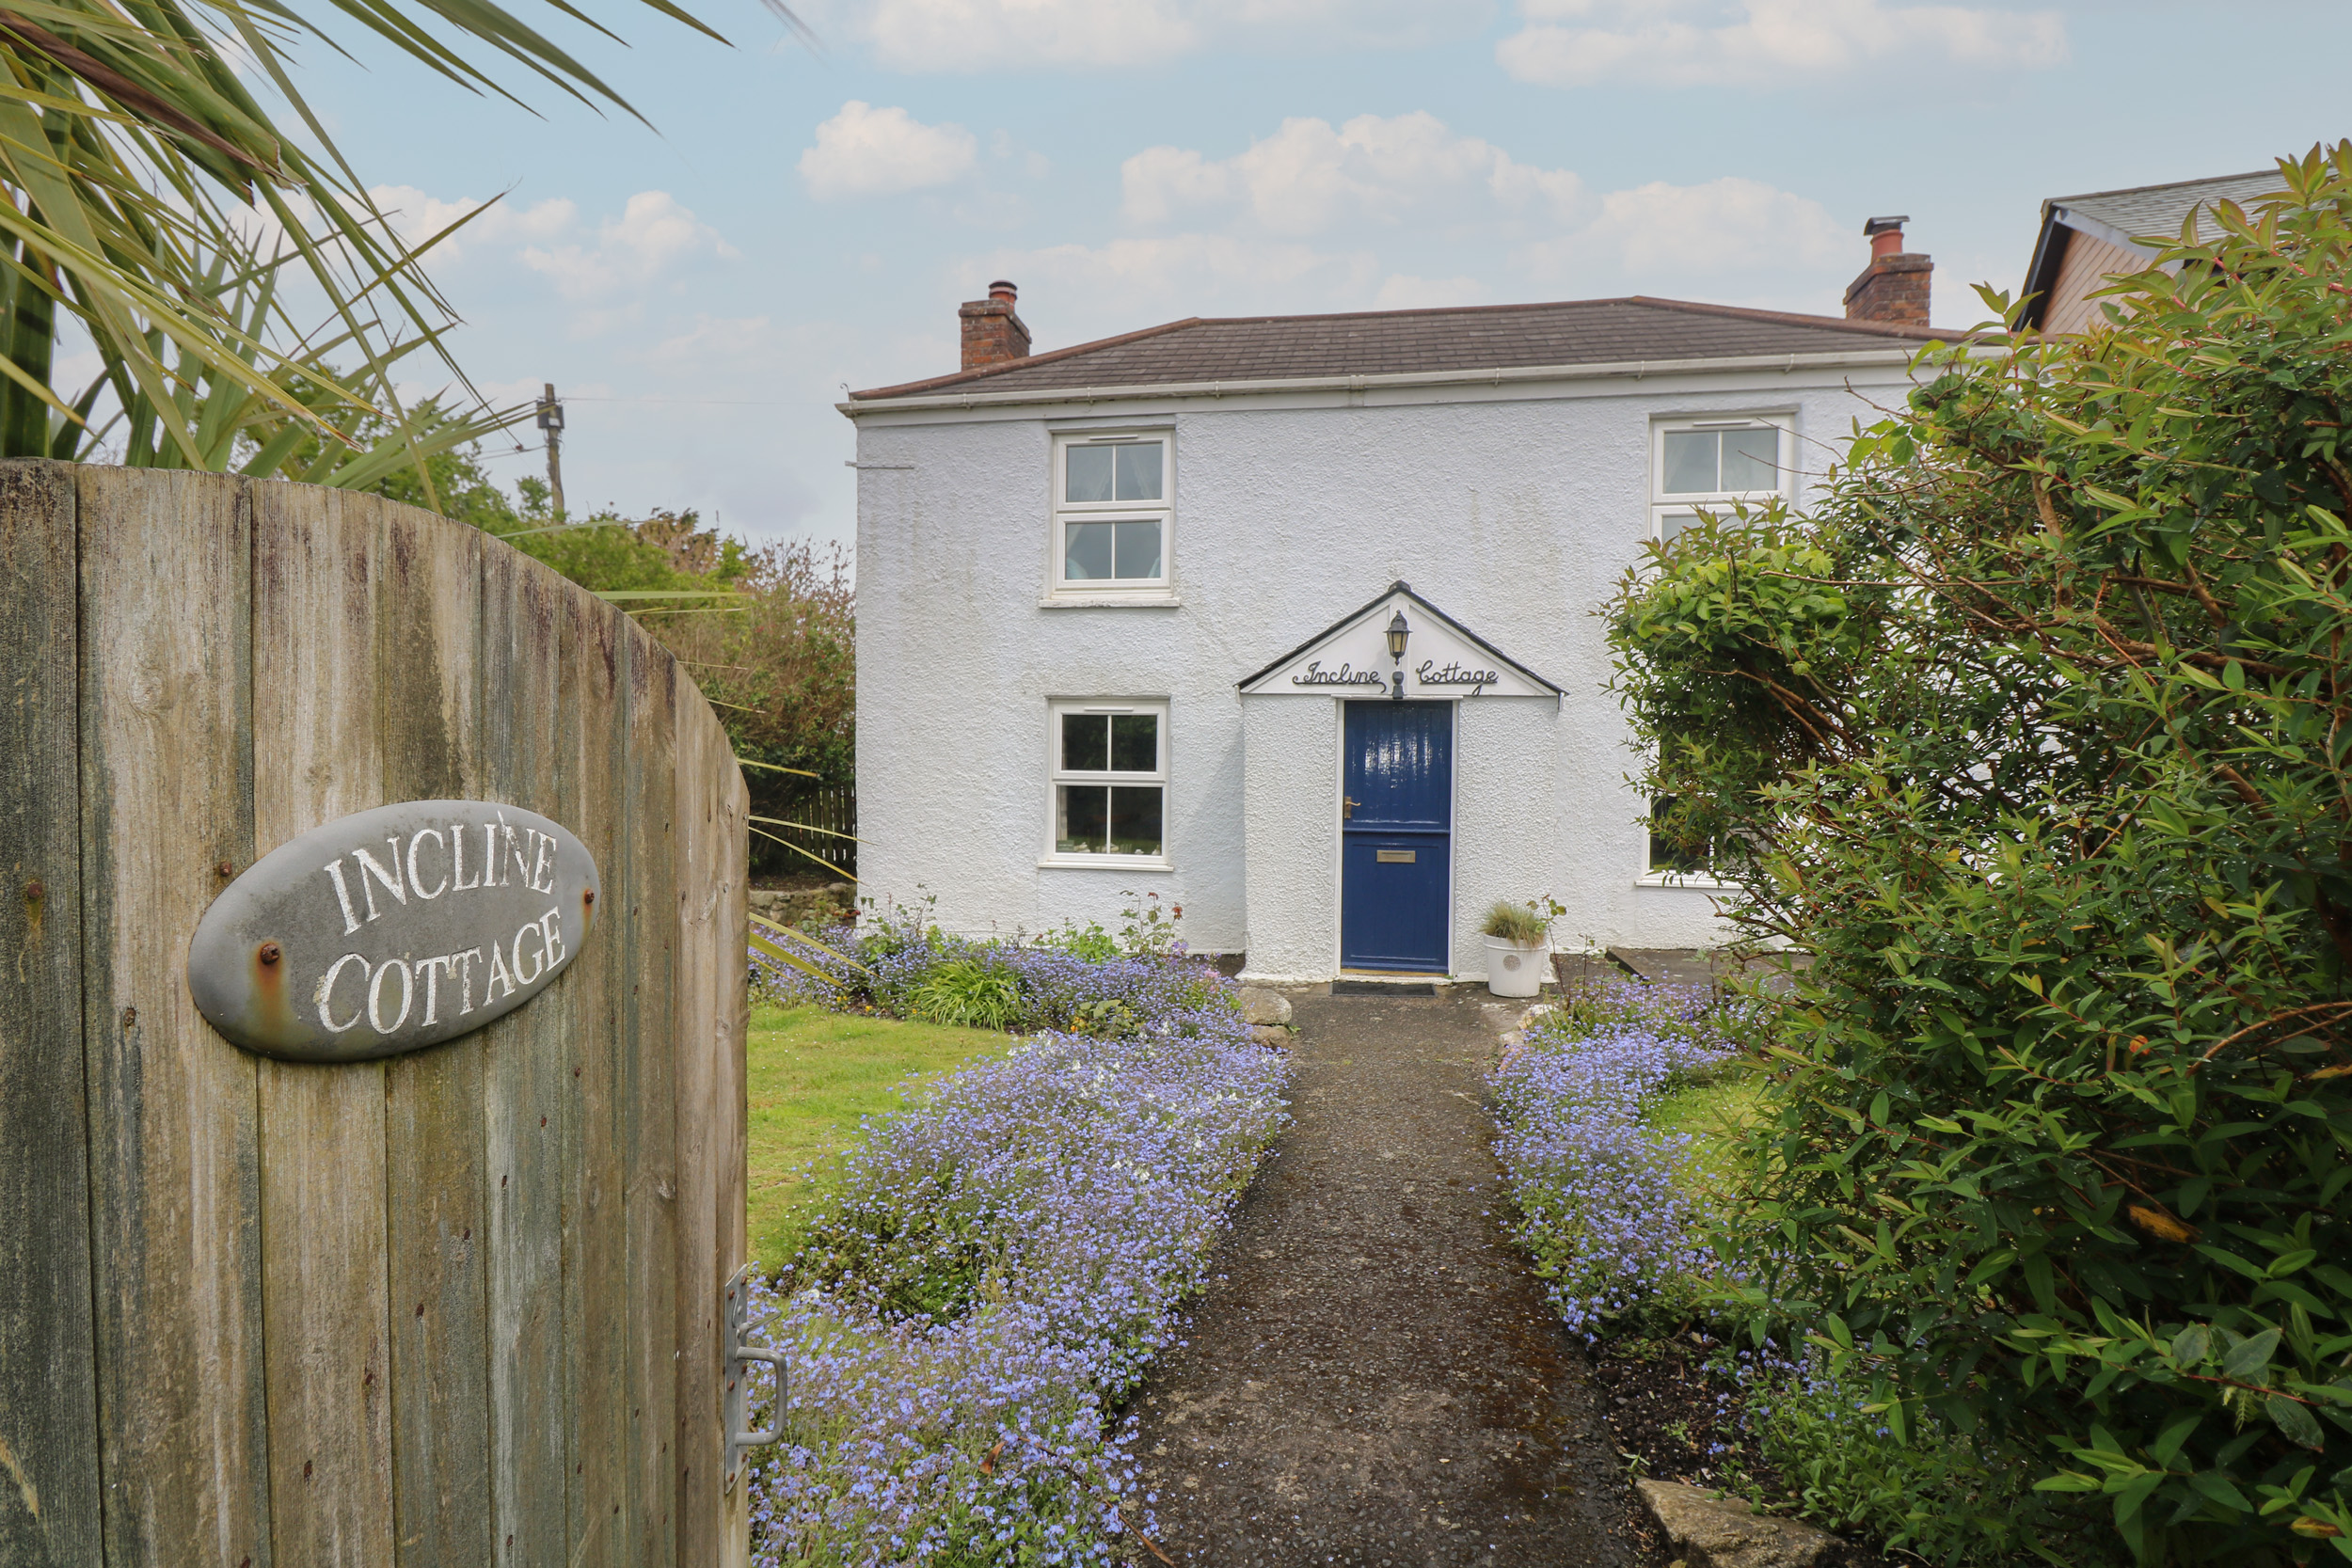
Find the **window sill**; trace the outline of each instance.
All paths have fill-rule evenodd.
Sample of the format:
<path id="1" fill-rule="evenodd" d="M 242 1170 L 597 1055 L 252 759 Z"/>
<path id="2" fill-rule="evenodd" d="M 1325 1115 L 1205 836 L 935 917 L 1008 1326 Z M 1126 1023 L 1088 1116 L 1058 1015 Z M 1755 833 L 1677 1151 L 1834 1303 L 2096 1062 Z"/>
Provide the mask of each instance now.
<path id="1" fill-rule="evenodd" d="M 1125 607 L 1172 608 L 1180 606 L 1182 601 L 1171 590 L 1152 590 L 1149 591 L 1095 593 L 1050 593 L 1040 600 L 1040 607 L 1044 609 Z"/>
<path id="2" fill-rule="evenodd" d="M 1638 888 L 1660 888 L 1708 892 L 1738 892 L 1739 885 L 1701 876 L 1673 873 L 1650 873 L 1637 878 L 1634 885 Z"/>
<path id="3" fill-rule="evenodd" d="M 1047 855 L 1036 862 L 1040 869 L 1069 869 L 1162 872 L 1174 870 L 1172 862 L 1164 856 L 1148 856 L 1103 855 L 1098 856 Z"/>

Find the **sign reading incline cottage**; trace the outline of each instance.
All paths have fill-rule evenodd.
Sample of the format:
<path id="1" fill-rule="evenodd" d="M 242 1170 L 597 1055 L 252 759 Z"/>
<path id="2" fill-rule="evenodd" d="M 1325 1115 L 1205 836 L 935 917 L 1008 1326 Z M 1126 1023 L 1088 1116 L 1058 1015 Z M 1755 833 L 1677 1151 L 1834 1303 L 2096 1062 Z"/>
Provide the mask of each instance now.
<path id="1" fill-rule="evenodd" d="M 433 800 L 386 806 L 343 817 L 292 839 L 257 862 L 208 908 L 190 944 L 187 979 L 198 1008 L 225 1037 L 248 1050 L 289 1060 L 342 1063 L 397 1054 L 453 1039 L 513 1011 L 547 987 L 582 947 L 596 912 L 598 872 L 585 846 L 564 828 L 532 812 L 489 802 Z"/>

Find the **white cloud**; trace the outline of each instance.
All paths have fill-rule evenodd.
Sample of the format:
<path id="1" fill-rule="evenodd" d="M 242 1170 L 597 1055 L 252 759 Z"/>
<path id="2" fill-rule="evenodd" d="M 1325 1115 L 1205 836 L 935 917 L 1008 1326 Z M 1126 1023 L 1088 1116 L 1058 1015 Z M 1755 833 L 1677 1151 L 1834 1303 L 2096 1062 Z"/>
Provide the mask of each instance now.
<path id="1" fill-rule="evenodd" d="M 1582 204 L 1583 183 L 1574 173 L 1522 165 L 1481 137 L 1456 135 L 1426 111 L 1392 117 L 1359 115 L 1337 128 L 1320 119 L 1287 119 L 1278 132 L 1229 159 L 1209 161 L 1197 151 L 1163 146 L 1145 150 L 1121 166 L 1125 214 L 1133 222 L 1165 223 L 1193 210 L 1240 205 L 1267 231 L 1301 236 L 1321 232 L 1353 217 L 1390 226 L 1404 222 L 1522 215 L 1555 223 L 1570 217 Z"/>
<path id="2" fill-rule="evenodd" d="M 551 278 L 563 296 L 579 301 L 604 296 L 627 287 L 642 288 L 679 262 L 701 254 L 729 259 L 739 254 L 716 232 L 665 191 L 643 191 L 629 198 L 620 217 L 601 223 L 594 245 L 570 244 L 552 248 L 531 245 L 520 253 L 524 265 Z"/>
<path id="3" fill-rule="evenodd" d="M 577 206 L 567 198 L 549 198 L 526 207 L 500 198 L 487 201 L 468 198 L 442 199 L 411 185 L 376 185 L 369 192 L 404 244 L 421 245 L 457 220 L 477 214 L 427 253 L 436 265 L 449 265 L 460 261 L 469 250 L 519 242 L 544 243 L 560 237 L 577 223 Z"/>
<path id="4" fill-rule="evenodd" d="M 914 119 L 903 107 L 878 108 L 853 99 L 817 128 L 815 144 L 803 152 L 797 166 L 811 195 L 818 198 L 897 194 L 948 182 L 975 166 L 977 144 L 970 132 L 956 124 L 927 125 Z"/>
<path id="5" fill-rule="evenodd" d="M 1604 196 L 1595 221 L 1568 234 L 1525 247 L 1516 258 L 1528 272 L 1539 277 L 1573 277 L 1604 270 L 1648 289 L 1648 278 L 1720 277 L 1756 272 L 1859 271 L 1866 258 L 1856 225 L 1839 224 L 1820 202 L 1745 178 L 1726 177 L 1696 185 L 1679 186 L 1655 182 Z"/>
<path id="6" fill-rule="evenodd" d="M 1984 70 L 2045 69 L 2065 62 L 2069 49 L 2063 19 L 2055 11 L 1945 5 L 1901 5 L 1883 0 L 1521 0 L 1527 26 L 1497 45 L 1497 59 L 1509 75 L 1526 82 L 1565 87 L 1631 81 L 1667 85 L 1779 85 L 1906 59 L 1939 61 Z"/>
<path id="7" fill-rule="evenodd" d="M 1010 69 L 1149 66 L 1214 47 L 1309 48 L 1324 54 L 1347 47 L 1408 47 L 1473 33 L 1485 26 L 1494 8 L 1488 0 L 819 0 L 806 8 L 818 30 L 866 41 L 883 65 L 901 71 L 971 72 Z"/>
<path id="8" fill-rule="evenodd" d="M 1383 281 L 1373 302 L 1375 309 L 1430 309 L 1477 305 L 1486 302 L 1487 293 L 1485 284 L 1468 276 L 1433 279 L 1395 273 Z"/>

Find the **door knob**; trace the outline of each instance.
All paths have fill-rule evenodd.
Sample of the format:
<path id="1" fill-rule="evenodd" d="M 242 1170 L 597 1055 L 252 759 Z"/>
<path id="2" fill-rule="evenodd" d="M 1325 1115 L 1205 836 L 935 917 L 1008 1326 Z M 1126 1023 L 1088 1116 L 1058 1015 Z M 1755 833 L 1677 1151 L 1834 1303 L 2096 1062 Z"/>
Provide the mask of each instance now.
<path id="1" fill-rule="evenodd" d="M 1351 819 L 1354 809 L 1360 803 L 1343 795 L 1343 819 Z"/>

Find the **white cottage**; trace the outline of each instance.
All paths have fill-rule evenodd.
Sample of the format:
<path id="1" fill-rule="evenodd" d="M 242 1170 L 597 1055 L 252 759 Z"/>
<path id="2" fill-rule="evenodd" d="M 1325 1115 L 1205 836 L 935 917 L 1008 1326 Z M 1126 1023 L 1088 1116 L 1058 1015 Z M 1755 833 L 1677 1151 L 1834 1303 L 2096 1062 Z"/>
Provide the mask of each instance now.
<path id="1" fill-rule="evenodd" d="M 943 926 L 977 935 L 1104 921 L 1149 892 L 1178 907 L 1194 950 L 1244 956 L 1244 973 L 1266 978 L 1484 974 L 1479 921 L 1495 899 L 1557 898 L 1559 946 L 1691 947 L 1721 939 L 1708 882 L 1653 861 L 1624 719 L 1609 695 L 1600 606 L 1643 548 L 1710 504 L 1778 495 L 1801 501 L 1854 421 L 1903 398 L 1926 327 L 1926 257 L 1902 254 L 1899 220 L 1873 220 L 1874 255 L 1838 319 L 1651 299 L 1183 322 L 1034 356 L 1007 282 L 962 309 L 964 367 L 958 374 L 850 394 L 858 453 L 858 808 L 866 890 L 905 900 L 928 891 Z"/>

